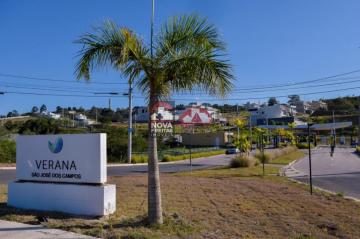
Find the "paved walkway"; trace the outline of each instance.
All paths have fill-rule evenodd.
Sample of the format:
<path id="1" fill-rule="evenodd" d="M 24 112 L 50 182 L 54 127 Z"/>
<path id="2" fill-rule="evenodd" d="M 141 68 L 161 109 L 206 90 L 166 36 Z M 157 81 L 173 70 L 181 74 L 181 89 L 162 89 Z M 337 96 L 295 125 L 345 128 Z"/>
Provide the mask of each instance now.
<path id="1" fill-rule="evenodd" d="M 339 193 L 343 193 L 344 195 L 360 199 L 360 188 L 359 184 L 360 180 L 360 157 L 354 153 L 355 149 L 353 148 L 336 148 L 333 158 L 330 155 L 330 148 L 320 148 L 312 150 L 312 161 L 313 185 L 323 188 L 327 190 Z M 286 171 L 286 176 L 290 177 L 299 181 L 307 183 L 309 182 L 309 166 L 308 155 L 293 164 Z"/>
<path id="2" fill-rule="evenodd" d="M 90 239 L 95 237 L 91 237 L 70 232 L 60 230 L 56 229 L 51 229 L 44 227 L 40 225 L 31 225 L 20 223 L 0 220 L 0 238 L 13 239 L 55 239 L 53 238 L 60 239 Z"/>

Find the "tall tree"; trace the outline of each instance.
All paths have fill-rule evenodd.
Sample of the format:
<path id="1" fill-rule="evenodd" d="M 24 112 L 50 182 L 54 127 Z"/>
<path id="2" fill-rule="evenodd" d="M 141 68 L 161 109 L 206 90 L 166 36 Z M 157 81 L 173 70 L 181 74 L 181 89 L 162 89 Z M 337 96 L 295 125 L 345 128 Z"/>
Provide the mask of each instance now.
<path id="1" fill-rule="evenodd" d="M 44 104 L 42 105 L 41 105 L 40 109 L 40 113 L 47 111 L 47 108 L 45 104 Z"/>
<path id="2" fill-rule="evenodd" d="M 272 106 L 273 105 L 278 104 L 278 102 L 276 98 L 274 97 L 270 97 L 268 101 L 268 106 Z"/>
<path id="3" fill-rule="evenodd" d="M 300 102 L 300 96 L 295 94 L 294 95 L 290 95 L 288 96 L 289 100 L 288 99 L 288 104 L 293 105 L 294 105 L 299 102 Z"/>
<path id="4" fill-rule="evenodd" d="M 76 67 L 77 78 L 89 80 L 91 71 L 95 68 L 110 66 L 124 74 L 146 97 L 149 109 L 149 143 L 148 182 L 148 219 L 151 224 L 159 224 L 163 223 L 161 203 L 161 198 L 156 133 L 151 131 L 152 116 L 156 113 L 154 105 L 159 101 L 169 99 L 172 93 L 191 91 L 199 88 L 210 95 L 223 97 L 231 90 L 233 77 L 231 73 L 231 67 L 225 58 L 225 47 L 215 27 L 204 19 L 194 15 L 186 15 L 172 18 L 162 26 L 154 42 L 153 55 L 149 46 L 142 41 L 134 32 L 127 28 L 118 26 L 110 21 L 105 22 L 102 27 L 98 28 L 95 33 L 85 34 L 78 41 L 83 47 L 79 53 L 80 59 Z"/>
<path id="5" fill-rule="evenodd" d="M 56 109 L 56 113 L 62 113 L 63 109 L 61 106 L 57 106 Z"/>
<path id="6" fill-rule="evenodd" d="M 36 106 L 33 106 L 31 112 L 32 114 L 33 112 L 33 114 L 38 112 L 39 110 L 40 109 Z"/>

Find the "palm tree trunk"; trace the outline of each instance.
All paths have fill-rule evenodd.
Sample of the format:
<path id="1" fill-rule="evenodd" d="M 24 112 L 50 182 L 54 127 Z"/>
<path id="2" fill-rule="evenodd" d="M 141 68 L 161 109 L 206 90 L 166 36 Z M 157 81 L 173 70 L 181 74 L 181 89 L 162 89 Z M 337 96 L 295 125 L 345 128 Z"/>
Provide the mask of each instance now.
<path id="1" fill-rule="evenodd" d="M 156 133 L 151 126 L 152 122 L 152 118 L 151 116 L 155 109 L 152 109 L 157 100 L 155 96 L 151 95 L 149 105 L 149 122 L 148 126 L 150 134 L 149 135 L 149 142 L 148 179 L 148 219 L 150 224 L 162 224 L 163 222 L 162 212 L 161 197 L 160 181 L 158 159 L 157 144 L 157 140 Z"/>

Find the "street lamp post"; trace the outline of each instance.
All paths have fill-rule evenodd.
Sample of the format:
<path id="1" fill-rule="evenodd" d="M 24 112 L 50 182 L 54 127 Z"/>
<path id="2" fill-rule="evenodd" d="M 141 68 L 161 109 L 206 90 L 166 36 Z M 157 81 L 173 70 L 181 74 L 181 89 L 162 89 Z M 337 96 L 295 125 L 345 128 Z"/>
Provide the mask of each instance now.
<path id="1" fill-rule="evenodd" d="M 309 159 L 309 175 L 310 191 L 311 196 L 313 192 L 312 179 L 312 169 L 311 152 L 311 147 L 310 132 L 310 128 L 312 124 L 308 123 L 308 131 L 307 129 L 308 137 L 308 147 L 309 157 L 308 155 Z"/>
<path id="2" fill-rule="evenodd" d="M 359 106 L 358 104 L 359 109 L 357 110 L 359 110 L 358 115 L 359 113 L 358 124 L 358 140 L 357 145 L 360 146 L 360 94 L 358 97 L 358 102 Z"/>
<path id="3" fill-rule="evenodd" d="M 132 121 L 132 82 L 130 82 L 129 85 L 129 92 L 122 95 L 130 97 L 129 98 L 129 108 L 128 125 L 128 161 L 129 165 L 131 163 L 132 153 L 132 136 L 133 132 Z"/>

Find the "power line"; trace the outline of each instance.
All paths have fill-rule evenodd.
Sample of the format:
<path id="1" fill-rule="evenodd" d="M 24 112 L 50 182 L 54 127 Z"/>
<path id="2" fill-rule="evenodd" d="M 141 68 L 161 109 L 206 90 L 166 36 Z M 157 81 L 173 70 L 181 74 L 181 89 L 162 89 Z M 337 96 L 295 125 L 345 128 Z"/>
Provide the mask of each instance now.
<path id="1" fill-rule="evenodd" d="M 354 80 L 352 81 L 347 81 L 332 83 L 322 84 L 314 85 L 302 86 L 289 88 L 283 89 L 271 89 L 265 90 L 267 89 L 257 90 L 247 90 L 249 91 L 235 90 L 230 92 L 231 94 L 234 93 L 240 93 L 244 94 L 249 93 L 259 92 L 278 91 L 295 90 L 300 89 L 304 89 L 312 87 L 317 87 L 339 85 L 345 84 L 356 83 L 360 82 L 360 80 Z M 180 94 L 176 94 L 179 95 L 188 95 L 192 93 L 182 93 Z M 207 94 L 205 93 L 196 93 L 197 95 L 202 94 Z M 360 78 L 360 77 L 356 77 L 359 78 Z"/>
<path id="2" fill-rule="evenodd" d="M 75 97 L 96 98 L 100 97 L 104 98 L 108 98 L 109 96 L 97 95 L 82 95 L 60 94 L 54 94 L 44 93 L 30 92 L 8 91 L 2 91 L 6 94 L 12 94 L 29 95 L 48 96 L 52 96 L 59 97 L 57 96 L 66 97 Z M 271 97 L 281 98 L 286 97 L 288 97 L 288 95 L 278 95 L 276 96 L 257 97 L 241 98 L 231 98 L 223 99 L 205 98 L 201 100 L 204 101 L 228 101 L 239 100 L 237 101 L 246 100 L 254 100 L 267 99 Z M 345 88 L 333 90 L 322 91 L 307 93 L 298 94 L 299 96 L 310 95 L 325 93 L 336 92 L 350 90 L 356 89 L 360 89 L 360 87 L 353 87 L 349 88 Z M 187 101 L 190 99 L 186 98 L 173 98 L 171 100 L 183 101 Z M 119 96 L 111 96 L 112 97 L 117 98 L 126 97 L 121 95 Z M 133 98 L 145 99 L 145 97 L 135 97 Z"/>
<path id="3" fill-rule="evenodd" d="M 72 90 L 59 89 L 45 88 L 31 87 L 27 87 L 15 86 L 3 85 L 4 88 L 8 88 L 21 89 L 38 90 L 42 90 L 58 92 L 66 92 L 83 93 L 87 93 L 94 94 L 95 92 L 86 91 Z"/>
<path id="4" fill-rule="evenodd" d="M 251 90 L 260 89 L 277 88 L 289 86 L 299 85 L 317 82 L 320 81 L 327 80 L 340 77 L 343 76 L 349 75 L 360 72 L 360 68 L 355 70 L 338 74 L 320 78 L 312 80 L 302 81 L 290 83 L 281 84 L 257 86 L 253 87 L 245 88 L 238 89 L 241 90 Z M 129 84 L 126 82 L 117 82 L 119 83 L 111 82 L 86 82 L 82 81 L 62 80 L 58 79 L 44 78 L 29 76 L 12 74 L 0 73 L 0 76 L 13 78 L 28 79 L 43 81 L 61 82 L 72 83 L 88 83 L 100 85 L 110 85 Z"/>
<path id="5" fill-rule="evenodd" d="M 245 100 L 256 100 L 267 99 L 271 97 L 280 98 L 288 97 L 288 95 L 278 95 L 276 96 L 257 97 L 242 98 L 238 98 L 212 99 L 214 98 L 206 99 L 201 99 L 204 101 L 231 101 L 236 100 L 240 101 Z M 350 90 L 356 89 L 360 89 L 360 87 L 350 87 L 352 88 L 348 88 L 338 89 L 334 90 L 322 91 L 307 93 L 297 93 L 297 95 L 301 96 L 308 95 L 312 95 L 317 94 L 334 92 Z M 175 98 L 171 100 L 186 101 L 190 100 L 189 99 L 181 98 Z"/>
<path id="6" fill-rule="evenodd" d="M 42 87 L 31 87 L 15 86 L 8 84 L 0 84 L 1 85 L 5 88 L 23 89 L 34 90 L 43 90 L 53 92 L 66 92 L 81 93 L 98 94 L 98 92 L 94 91 L 83 91 L 79 90 L 63 89 L 46 88 Z M 337 83 L 333 83 L 316 85 L 306 86 L 294 88 L 282 89 L 274 89 L 270 91 L 279 91 L 295 89 L 307 88 L 312 87 L 329 86 L 346 84 L 358 82 L 360 82 L 360 80 L 356 80 L 352 81 Z M 265 91 L 253 90 L 253 91 L 241 92 L 245 94 L 247 93 L 262 92 L 264 92 Z M 187 94 L 176 94 L 179 95 L 189 95 Z M 111 91 L 111 89 L 109 92 L 113 93 L 116 91 Z M 203 93 L 204 95 L 206 94 L 204 93 Z"/>
<path id="7" fill-rule="evenodd" d="M 10 91 L 4 91 L 4 94 L 10 94 L 25 95 L 29 95 L 46 96 L 64 97 L 75 97 L 92 98 L 110 98 L 108 97 L 121 98 L 125 96 L 118 96 L 100 95 L 80 95 L 62 94 L 54 94 L 46 93 L 28 92 Z"/>
<path id="8" fill-rule="evenodd" d="M 91 83 L 89 82 L 79 81 L 64 80 L 47 78 L 43 78 L 28 76 L 20 75 L 8 74 L 0 73 L 0 76 L 5 77 L 16 78 L 23 79 L 27 79 L 43 81 L 59 82 L 74 83 Z M 107 85 L 111 85 L 128 84 L 125 82 L 121 82 L 117 83 L 113 82 L 91 82 L 92 83 L 90 84 Z"/>
<path id="9" fill-rule="evenodd" d="M 298 85 L 310 83 L 316 82 L 329 79 L 336 78 L 343 76 L 349 75 L 360 72 L 360 69 L 356 69 L 358 70 L 355 70 L 343 73 L 338 74 L 325 77 L 319 78 L 312 80 L 302 81 L 298 82 L 281 84 L 275 85 L 259 86 L 256 88 L 243 88 L 243 90 L 261 89 L 268 88 L 276 88 L 281 87 Z"/>

